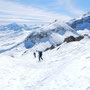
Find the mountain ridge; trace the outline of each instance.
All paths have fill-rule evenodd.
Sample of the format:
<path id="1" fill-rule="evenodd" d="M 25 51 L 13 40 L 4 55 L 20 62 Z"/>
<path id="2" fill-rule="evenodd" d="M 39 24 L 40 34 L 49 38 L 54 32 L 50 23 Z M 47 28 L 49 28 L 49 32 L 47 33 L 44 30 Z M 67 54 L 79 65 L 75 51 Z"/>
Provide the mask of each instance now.
<path id="1" fill-rule="evenodd" d="M 43 27 L 38 30 L 34 31 L 29 34 L 25 40 L 24 44 L 26 48 L 31 48 L 36 44 L 43 43 L 45 43 L 43 44 L 48 43 L 49 47 L 53 45 L 56 46 L 54 45 L 60 44 L 64 41 L 64 37 L 65 38 L 68 36 L 74 35 L 72 36 L 78 36 L 79 34 L 73 29 L 69 26 L 63 22 L 62 23 L 57 21 L 55 22 L 54 22 L 48 25 Z M 47 47 L 47 44 L 46 45 Z"/>
<path id="2" fill-rule="evenodd" d="M 66 23 L 68 24 L 68 25 L 72 27 L 72 28 L 76 30 L 80 30 L 89 29 L 90 31 L 90 12 L 87 13 L 82 16 L 78 18 L 73 19 Z"/>

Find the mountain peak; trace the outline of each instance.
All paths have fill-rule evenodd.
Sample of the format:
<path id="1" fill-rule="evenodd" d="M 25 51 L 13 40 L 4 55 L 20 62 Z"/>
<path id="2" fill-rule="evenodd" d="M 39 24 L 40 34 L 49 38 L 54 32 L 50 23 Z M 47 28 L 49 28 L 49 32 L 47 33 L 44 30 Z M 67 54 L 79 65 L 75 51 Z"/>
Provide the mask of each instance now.
<path id="1" fill-rule="evenodd" d="M 28 48 L 32 48 L 33 47 L 37 50 L 38 48 L 38 51 L 41 44 L 42 48 L 45 44 L 46 47 L 41 49 L 43 49 L 44 50 L 51 47 L 51 46 L 55 46 L 62 43 L 67 36 L 72 36 L 70 35 L 74 36 L 78 36 L 79 34 L 73 29 L 65 23 L 63 22 L 55 21 L 51 23 L 50 24 L 43 27 L 35 31 L 35 30 L 30 33 L 27 37 L 24 42 L 25 47 Z M 35 47 L 36 46 L 37 46 L 36 44 L 38 44 L 38 46 L 39 47 Z"/>
<path id="2" fill-rule="evenodd" d="M 83 14 L 84 17 L 90 16 L 90 12 Z"/>
<path id="3" fill-rule="evenodd" d="M 4 27 L 6 27 L 11 30 L 18 31 L 18 30 L 22 30 L 22 26 L 21 26 L 14 22 L 14 23 L 9 24 Z"/>

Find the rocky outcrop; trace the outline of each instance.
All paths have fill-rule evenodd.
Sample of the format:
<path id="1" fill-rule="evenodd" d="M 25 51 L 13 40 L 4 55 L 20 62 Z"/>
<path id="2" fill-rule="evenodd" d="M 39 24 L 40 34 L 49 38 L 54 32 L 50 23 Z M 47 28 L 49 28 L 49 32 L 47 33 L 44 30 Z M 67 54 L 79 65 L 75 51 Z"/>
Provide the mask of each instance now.
<path id="1" fill-rule="evenodd" d="M 69 42 L 75 41 L 76 38 L 74 36 L 70 36 L 66 38 L 65 37 L 64 42 L 70 43 Z"/>
<path id="2" fill-rule="evenodd" d="M 84 37 L 85 36 L 80 36 L 76 37 L 72 36 L 70 36 L 66 38 L 65 37 L 64 42 L 70 43 L 68 42 L 78 41 L 82 40 Z"/>
<path id="3" fill-rule="evenodd" d="M 78 36 L 80 37 L 76 37 L 75 41 L 79 41 L 83 39 L 85 37 L 83 36 Z"/>

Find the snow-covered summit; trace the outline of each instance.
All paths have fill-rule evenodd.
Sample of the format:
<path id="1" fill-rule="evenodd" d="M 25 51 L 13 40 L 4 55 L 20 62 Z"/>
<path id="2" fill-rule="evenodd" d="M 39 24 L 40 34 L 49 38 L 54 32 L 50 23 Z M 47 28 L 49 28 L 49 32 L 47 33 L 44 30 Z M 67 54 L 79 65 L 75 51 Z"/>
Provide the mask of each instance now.
<path id="1" fill-rule="evenodd" d="M 3 31 L 8 30 L 12 30 L 16 31 L 21 30 L 25 27 L 20 25 L 19 25 L 16 23 L 9 23 L 11 24 L 5 25 L 0 26 L 0 30 Z"/>
<path id="2" fill-rule="evenodd" d="M 89 29 L 90 31 L 90 12 L 87 13 L 82 16 L 78 18 L 73 19 L 68 22 L 68 25 L 72 27 L 72 28 L 76 30 L 80 30 Z"/>
<path id="3" fill-rule="evenodd" d="M 72 35 L 77 36 L 78 34 L 76 31 L 66 24 L 64 22 L 54 21 L 54 22 L 48 25 L 44 26 L 38 30 L 36 32 L 35 30 L 31 32 L 27 38 L 26 38 L 24 43 L 26 48 L 30 48 L 37 44 L 43 43 L 46 47 L 46 48 L 51 46 L 54 45 L 61 44 L 63 41 L 65 37 Z"/>
<path id="4" fill-rule="evenodd" d="M 22 30 L 23 27 L 15 23 L 12 23 L 5 26 L 5 27 L 9 28 L 8 29 L 17 31 L 18 30 Z"/>

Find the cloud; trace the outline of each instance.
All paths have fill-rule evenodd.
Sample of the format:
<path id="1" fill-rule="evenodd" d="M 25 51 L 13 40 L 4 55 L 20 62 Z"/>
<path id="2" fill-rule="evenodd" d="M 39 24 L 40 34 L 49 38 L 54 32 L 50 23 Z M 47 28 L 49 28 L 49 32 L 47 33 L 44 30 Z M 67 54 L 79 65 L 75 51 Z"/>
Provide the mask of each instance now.
<path id="1" fill-rule="evenodd" d="M 0 14 L 0 18 L 2 22 L 3 20 L 5 22 L 6 19 L 6 22 L 12 21 L 17 22 L 26 22 L 24 23 L 29 22 L 50 22 L 56 19 L 60 19 L 62 21 L 68 20 L 72 18 L 67 15 L 64 15 L 50 12 L 48 11 L 43 11 L 45 10 L 35 8 L 30 6 L 26 6 L 15 2 L 7 1 L 6 3 L 6 0 L 0 0 L 0 13 L 4 13 L 2 14 Z"/>
<path id="2" fill-rule="evenodd" d="M 76 0 L 55 0 L 57 1 L 56 4 L 58 6 L 62 6 L 62 8 L 65 8 L 67 12 L 68 12 L 74 15 L 79 16 L 85 13 L 86 12 L 82 10 L 76 6 L 74 4 Z"/>

